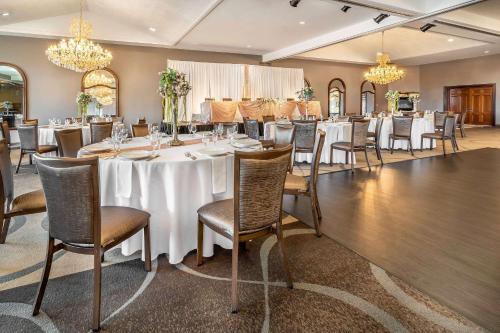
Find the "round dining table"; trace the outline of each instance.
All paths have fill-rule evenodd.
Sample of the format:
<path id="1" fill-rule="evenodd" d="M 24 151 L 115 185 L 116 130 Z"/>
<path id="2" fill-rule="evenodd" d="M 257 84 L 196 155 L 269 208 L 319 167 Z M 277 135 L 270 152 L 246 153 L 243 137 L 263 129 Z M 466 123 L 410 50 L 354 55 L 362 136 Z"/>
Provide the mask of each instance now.
<path id="1" fill-rule="evenodd" d="M 38 140 L 40 145 L 58 145 L 55 136 L 55 131 L 80 128 L 82 129 L 83 145 L 89 145 L 91 142 L 90 129 L 90 125 L 83 126 L 79 125 L 75 126 L 71 125 L 67 126 L 63 125 L 57 126 L 51 126 L 46 125 L 38 127 Z"/>
<path id="2" fill-rule="evenodd" d="M 432 115 L 427 115 L 422 118 L 413 118 L 411 138 L 412 146 L 414 150 L 421 148 L 421 135 L 424 133 L 434 133 L 434 119 Z M 390 149 L 389 136 L 393 131 L 393 123 L 391 117 L 385 117 L 382 125 L 380 137 L 380 145 L 382 149 Z M 397 140 L 394 144 L 394 149 L 399 149 L 408 150 L 408 141 L 404 140 Z M 424 139 L 423 149 L 427 149 L 436 147 L 436 142 L 435 139 L 431 148 L 430 139 Z M 371 117 L 370 122 L 369 131 L 373 131 L 374 133 L 377 119 Z"/>
<path id="3" fill-rule="evenodd" d="M 233 165 L 235 148 L 231 145 L 229 140 L 220 140 L 215 144 L 209 142 L 208 147 L 224 148 L 227 153 L 216 157 L 201 154 L 200 150 L 206 147 L 200 140 L 201 135 L 180 135 L 180 139 L 186 142 L 184 146 L 170 147 L 164 143 L 158 157 L 139 160 L 129 160 L 111 156 L 99 158 L 100 189 L 101 205 L 106 206 L 124 206 L 139 209 L 150 213 L 151 243 L 152 259 L 161 254 L 168 254 L 169 263 L 174 264 L 181 263 L 185 255 L 197 248 L 197 210 L 205 204 L 233 197 Z M 233 245 L 229 240 L 205 227 L 204 244 L 204 255 L 212 256 L 214 244 L 230 249 Z M 130 255 L 144 248 L 142 233 L 138 233 L 121 244 L 122 255 Z M 121 145 L 121 151 L 145 149 L 151 149 L 147 138 L 134 138 L 129 142 Z M 106 147 L 106 142 L 83 147 L 78 156 L 84 156 L 92 152 L 92 148 L 99 145 Z"/>

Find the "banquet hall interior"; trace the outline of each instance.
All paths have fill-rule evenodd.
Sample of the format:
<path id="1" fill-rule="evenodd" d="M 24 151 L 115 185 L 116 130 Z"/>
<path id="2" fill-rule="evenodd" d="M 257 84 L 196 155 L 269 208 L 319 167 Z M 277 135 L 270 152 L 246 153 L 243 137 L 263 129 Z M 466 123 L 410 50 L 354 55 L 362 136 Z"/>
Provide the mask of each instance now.
<path id="1" fill-rule="evenodd" d="M 500 88 L 500 0 L 134 0 L 0 0 L 0 198 L 4 203 L 0 223 L 0 332 L 500 332 Z"/>

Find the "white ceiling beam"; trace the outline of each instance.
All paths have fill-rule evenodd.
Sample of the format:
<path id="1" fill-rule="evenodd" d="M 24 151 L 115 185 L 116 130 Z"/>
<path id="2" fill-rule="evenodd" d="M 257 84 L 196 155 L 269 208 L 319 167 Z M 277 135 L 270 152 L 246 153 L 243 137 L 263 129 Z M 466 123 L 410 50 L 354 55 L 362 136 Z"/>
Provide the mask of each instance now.
<path id="1" fill-rule="evenodd" d="M 410 17 L 404 17 L 392 15 L 377 25 L 373 20 L 371 20 L 359 23 L 349 27 L 344 28 L 313 38 L 291 45 L 287 47 L 264 54 L 262 57 L 262 62 L 268 62 L 297 55 L 309 51 L 330 45 L 336 44 L 345 41 L 404 25 L 415 21 L 422 20 L 465 7 L 469 6 L 473 4 L 485 1 L 486 0 L 446 0 L 447 6 L 443 6 L 441 2 L 436 10 Z"/>

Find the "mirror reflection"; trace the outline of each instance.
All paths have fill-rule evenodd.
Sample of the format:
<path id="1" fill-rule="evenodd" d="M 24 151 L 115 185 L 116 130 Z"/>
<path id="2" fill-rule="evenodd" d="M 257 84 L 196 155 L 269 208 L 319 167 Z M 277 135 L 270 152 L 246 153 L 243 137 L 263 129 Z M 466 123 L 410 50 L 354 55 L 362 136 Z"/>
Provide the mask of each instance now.
<path id="1" fill-rule="evenodd" d="M 345 115 L 345 84 L 342 79 L 337 78 L 330 81 L 328 88 L 328 102 L 329 116 Z"/>
<path id="2" fill-rule="evenodd" d="M 361 113 L 362 115 L 369 114 L 373 113 L 375 110 L 375 95 L 376 89 L 374 84 L 368 81 L 364 81 L 361 86 Z"/>
<path id="3" fill-rule="evenodd" d="M 95 70 L 85 73 L 82 79 L 82 91 L 93 96 L 96 100 L 88 105 L 88 116 L 94 116 L 104 117 L 107 116 L 119 116 L 118 107 L 118 78 L 110 69 L 100 69 L 99 70 Z"/>
<path id="4" fill-rule="evenodd" d="M 21 124 L 26 112 L 26 78 L 22 70 L 16 66 L 4 63 L 0 63 L 0 109 L 2 120 L 8 122 L 10 128 L 14 128 L 18 125 Z"/>

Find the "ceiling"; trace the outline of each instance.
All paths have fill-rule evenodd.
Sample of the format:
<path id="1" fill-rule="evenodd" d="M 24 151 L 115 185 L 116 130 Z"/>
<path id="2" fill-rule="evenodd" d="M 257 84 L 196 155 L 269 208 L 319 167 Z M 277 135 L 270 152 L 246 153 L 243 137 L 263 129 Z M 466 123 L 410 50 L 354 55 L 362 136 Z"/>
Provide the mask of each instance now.
<path id="1" fill-rule="evenodd" d="M 261 55 L 264 62 L 293 57 L 331 61 L 361 63 L 373 63 L 376 52 L 381 51 L 381 31 L 385 30 L 385 51 L 389 52 L 393 61 L 408 65 L 416 65 L 500 53 L 500 0 L 362 0 L 302 0 L 295 9 L 286 0 L 88 0 L 84 4 L 84 18 L 89 19 L 94 28 L 93 39 L 105 42 Z M 69 36 L 69 26 L 73 18 L 78 17 L 80 0 L 0 0 L 0 34 L 39 37 L 58 37 Z M 382 12 L 391 15 L 378 25 L 372 19 Z M 436 27 L 423 34 L 418 28 L 427 23 L 434 23 Z M 340 10 L 345 4 L 352 7 L 345 13 Z"/>

